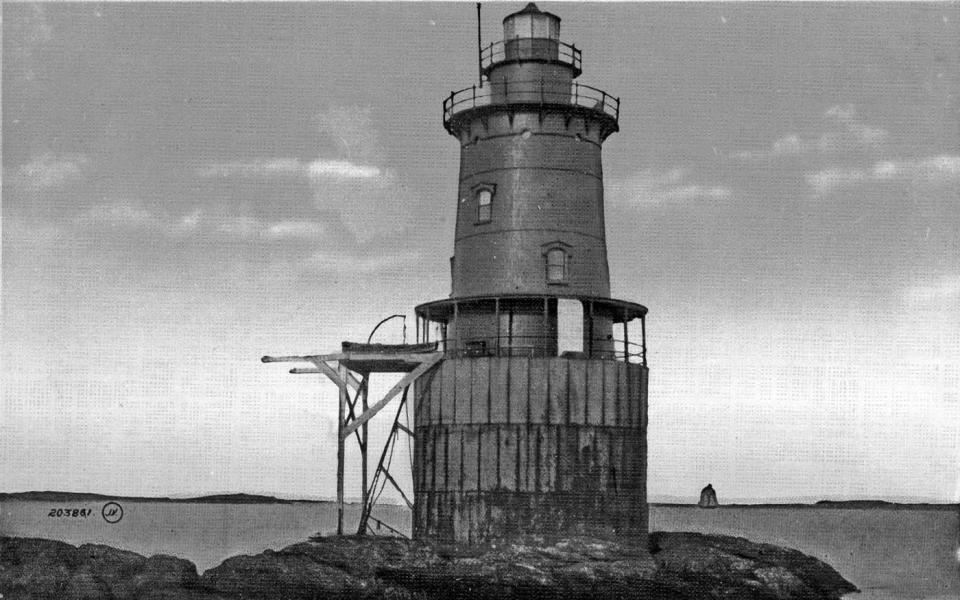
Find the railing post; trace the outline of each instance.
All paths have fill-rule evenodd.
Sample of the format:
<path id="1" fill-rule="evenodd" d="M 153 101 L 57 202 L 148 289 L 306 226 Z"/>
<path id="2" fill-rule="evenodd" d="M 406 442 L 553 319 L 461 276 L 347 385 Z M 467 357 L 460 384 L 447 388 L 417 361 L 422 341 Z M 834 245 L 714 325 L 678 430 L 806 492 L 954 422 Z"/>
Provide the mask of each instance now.
<path id="1" fill-rule="evenodd" d="M 624 346 L 625 362 L 629 363 L 630 354 L 629 351 L 628 314 L 625 308 L 623 313 L 624 341 Z"/>
<path id="2" fill-rule="evenodd" d="M 642 363 L 645 367 L 647 365 L 646 354 L 646 342 L 645 319 L 645 315 L 641 315 L 641 333 L 642 337 L 641 344 L 642 359 Z"/>
<path id="3" fill-rule="evenodd" d="M 579 93 L 579 83 L 574 83 L 574 88 L 575 96 L 574 105 L 579 105 L 579 97 L 578 99 Z"/>
<path id="4" fill-rule="evenodd" d="M 455 329 L 455 338 L 453 346 L 454 352 L 453 356 L 459 356 L 461 348 L 460 349 L 461 344 L 460 344 L 462 328 L 460 326 L 459 319 L 458 302 L 454 300 L 453 307 L 453 321 Z"/>
<path id="5" fill-rule="evenodd" d="M 501 335 L 500 331 L 501 327 L 500 318 L 500 300 L 498 296 L 495 300 L 495 316 L 497 336 L 496 337 L 496 356 L 499 357 L 500 355 L 500 345 Z"/>
<path id="6" fill-rule="evenodd" d="M 473 85 L 473 89 L 472 87 L 473 93 L 473 107 L 476 107 L 476 85 Z"/>

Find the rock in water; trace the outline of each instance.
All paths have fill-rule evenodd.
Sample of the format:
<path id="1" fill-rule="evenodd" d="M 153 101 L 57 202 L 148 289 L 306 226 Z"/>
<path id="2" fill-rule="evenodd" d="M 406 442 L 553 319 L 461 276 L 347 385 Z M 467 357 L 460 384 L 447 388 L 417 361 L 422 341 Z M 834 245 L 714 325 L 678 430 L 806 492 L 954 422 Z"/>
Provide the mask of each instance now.
<path id="1" fill-rule="evenodd" d="M 835 600 L 856 589 L 827 564 L 794 550 L 726 536 L 663 532 L 650 534 L 651 546 L 586 537 L 548 539 L 537 536 L 523 536 L 476 546 L 436 545 L 393 538 L 320 537 L 279 550 L 232 558 L 198 576 L 192 562 L 165 556 L 146 557 L 104 546 L 75 546 L 50 540 L 0 537 L 0 590 L 3 600 L 65 598 L 161 600 L 334 600 L 390 598 L 396 600 L 595 600 L 600 597 L 646 600 Z"/>
<path id="2" fill-rule="evenodd" d="M 715 508 L 719 506 L 715 490 L 713 489 L 712 484 L 708 484 L 701 492 L 698 506 L 702 508 Z"/>

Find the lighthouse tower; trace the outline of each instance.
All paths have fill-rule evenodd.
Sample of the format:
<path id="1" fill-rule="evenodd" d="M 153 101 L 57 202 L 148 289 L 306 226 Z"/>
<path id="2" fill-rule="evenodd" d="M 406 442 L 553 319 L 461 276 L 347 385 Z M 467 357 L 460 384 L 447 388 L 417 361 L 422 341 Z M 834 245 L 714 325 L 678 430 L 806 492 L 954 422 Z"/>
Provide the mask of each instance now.
<path id="1" fill-rule="evenodd" d="M 647 370 L 643 305 L 611 298 L 605 234 L 601 150 L 606 137 L 618 130 L 619 98 L 576 81 L 581 73 L 581 49 L 560 41 L 560 18 L 531 4 L 503 20 L 504 37 L 481 50 L 482 84 L 451 93 L 443 104 L 443 125 L 461 146 L 454 255 L 450 258 L 451 297 L 417 306 L 419 342 L 438 342 L 444 360 L 415 384 L 414 537 L 421 539 L 473 542 L 520 533 L 643 536 L 647 535 L 646 474 Z"/>

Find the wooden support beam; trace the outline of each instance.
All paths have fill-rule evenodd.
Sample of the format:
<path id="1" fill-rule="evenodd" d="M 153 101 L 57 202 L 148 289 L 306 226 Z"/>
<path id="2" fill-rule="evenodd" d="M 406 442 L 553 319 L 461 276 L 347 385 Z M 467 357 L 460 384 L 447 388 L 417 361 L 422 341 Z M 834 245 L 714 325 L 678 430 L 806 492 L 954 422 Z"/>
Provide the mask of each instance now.
<path id="1" fill-rule="evenodd" d="M 347 402 L 348 390 L 346 383 L 347 377 L 347 367 L 342 364 L 339 367 L 339 390 L 338 413 L 337 466 L 337 504 L 338 508 L 337 535 L 343 535 L 344 490 L 345 437 L 343 433 L 344 425 L 344 415 Z"/>
<path id="2" fill-rule="evenodd" d="M 369 492 L 368 487 L 368 424 L 364 423 L 361 428 L 360 438 L 361 438 L 360 448 L 361 454 L 361 506 L 366 507 L 368 503 L 368 496 Z M 362 411 L 365 413 L 368 409 L 368 398 L 369 380 L 367 384 L 359 391 Z M 365 534 L 365 531 L 357 531 L 361 535 Z"/>
<path id="3" fill-rule="evenodd" d="M 398 429 L 406 433 L 411 437 L 415 437 L 414 432 L 404 425 L 398 422 L 396 424 L 397 429 Z"/>
<path id="4" fill-rule="evenodd" d="M 383 474 L 391 483 L 400 494 L 402 498 L 408 506 L 408 508 L 412 510 L 414 507 L 413 503 L 409 500 L 403 491 L 394 479 L 386 468 L 380 470 Z"/>
<path id="5" fill-rule="evenodd" d="M 295 374 L 327 374 L 319 368 L 291 368 L 288 373 Z M 352 372 L 348 372 L 348 377 L 347 381 L 348 385 L 356 391 L 360 388 L 361 382 L 354 376 Z"/>
<path id="6" fill-rule="evenodd" d="M 318 360 L 321 361 L 339 361 L 347 356 L 341 352 L 340 353 L 336 353 L 321 355 L 284 356 L 275 357 L 269 356 L 263 356 L 260 361 L 266 363 L 279 362 L 313 362 Z"/>
<path id="7" fill-rule="evenodd" d="M 401 537 L 406 539 L 410 539 L 407 535 L 401 532 L 383 521 L 372 516 L 370 516 L 369 519 L 376 522 L 380 526 L 384 527 Z M 372 532 L 373 528 L 368 525 L 368 527 Z"/>
<path id="8" fill-rule="evenodd" d="M 420 354 L 419 356 L 422 360 L 421 364 L 412 371 L 408 373 L 379 401 L 367 410 L 348 426 L 344 428 L 340 435 L 342 439 L 349 435 L 366 422 L 386 406 L 390 401 L 394 397 L 437 363 L 443 358 L 443 353 L 438 352 L 430 354 Z"/>

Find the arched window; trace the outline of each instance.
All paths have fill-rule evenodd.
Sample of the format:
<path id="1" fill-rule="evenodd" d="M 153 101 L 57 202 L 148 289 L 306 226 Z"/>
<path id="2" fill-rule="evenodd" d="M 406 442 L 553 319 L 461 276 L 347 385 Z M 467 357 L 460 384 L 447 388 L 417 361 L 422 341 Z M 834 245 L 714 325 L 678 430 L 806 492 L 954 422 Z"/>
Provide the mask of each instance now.
<path id="1" fill-rule="evenodd" d="M 482 188 L 477 191 L 477 222 L 487 222 L 491 220 L 492 216 L 492 191 L 487 188 Z"/>
<path id="2" fill-rule="evenodd" d="M 548 250 L 546 254 L 546 275 L 548 283 L 562 283 L 566 282 L 568 276 L 567 272 L 568 254 L 563 248 L 555 247 Z"/>

